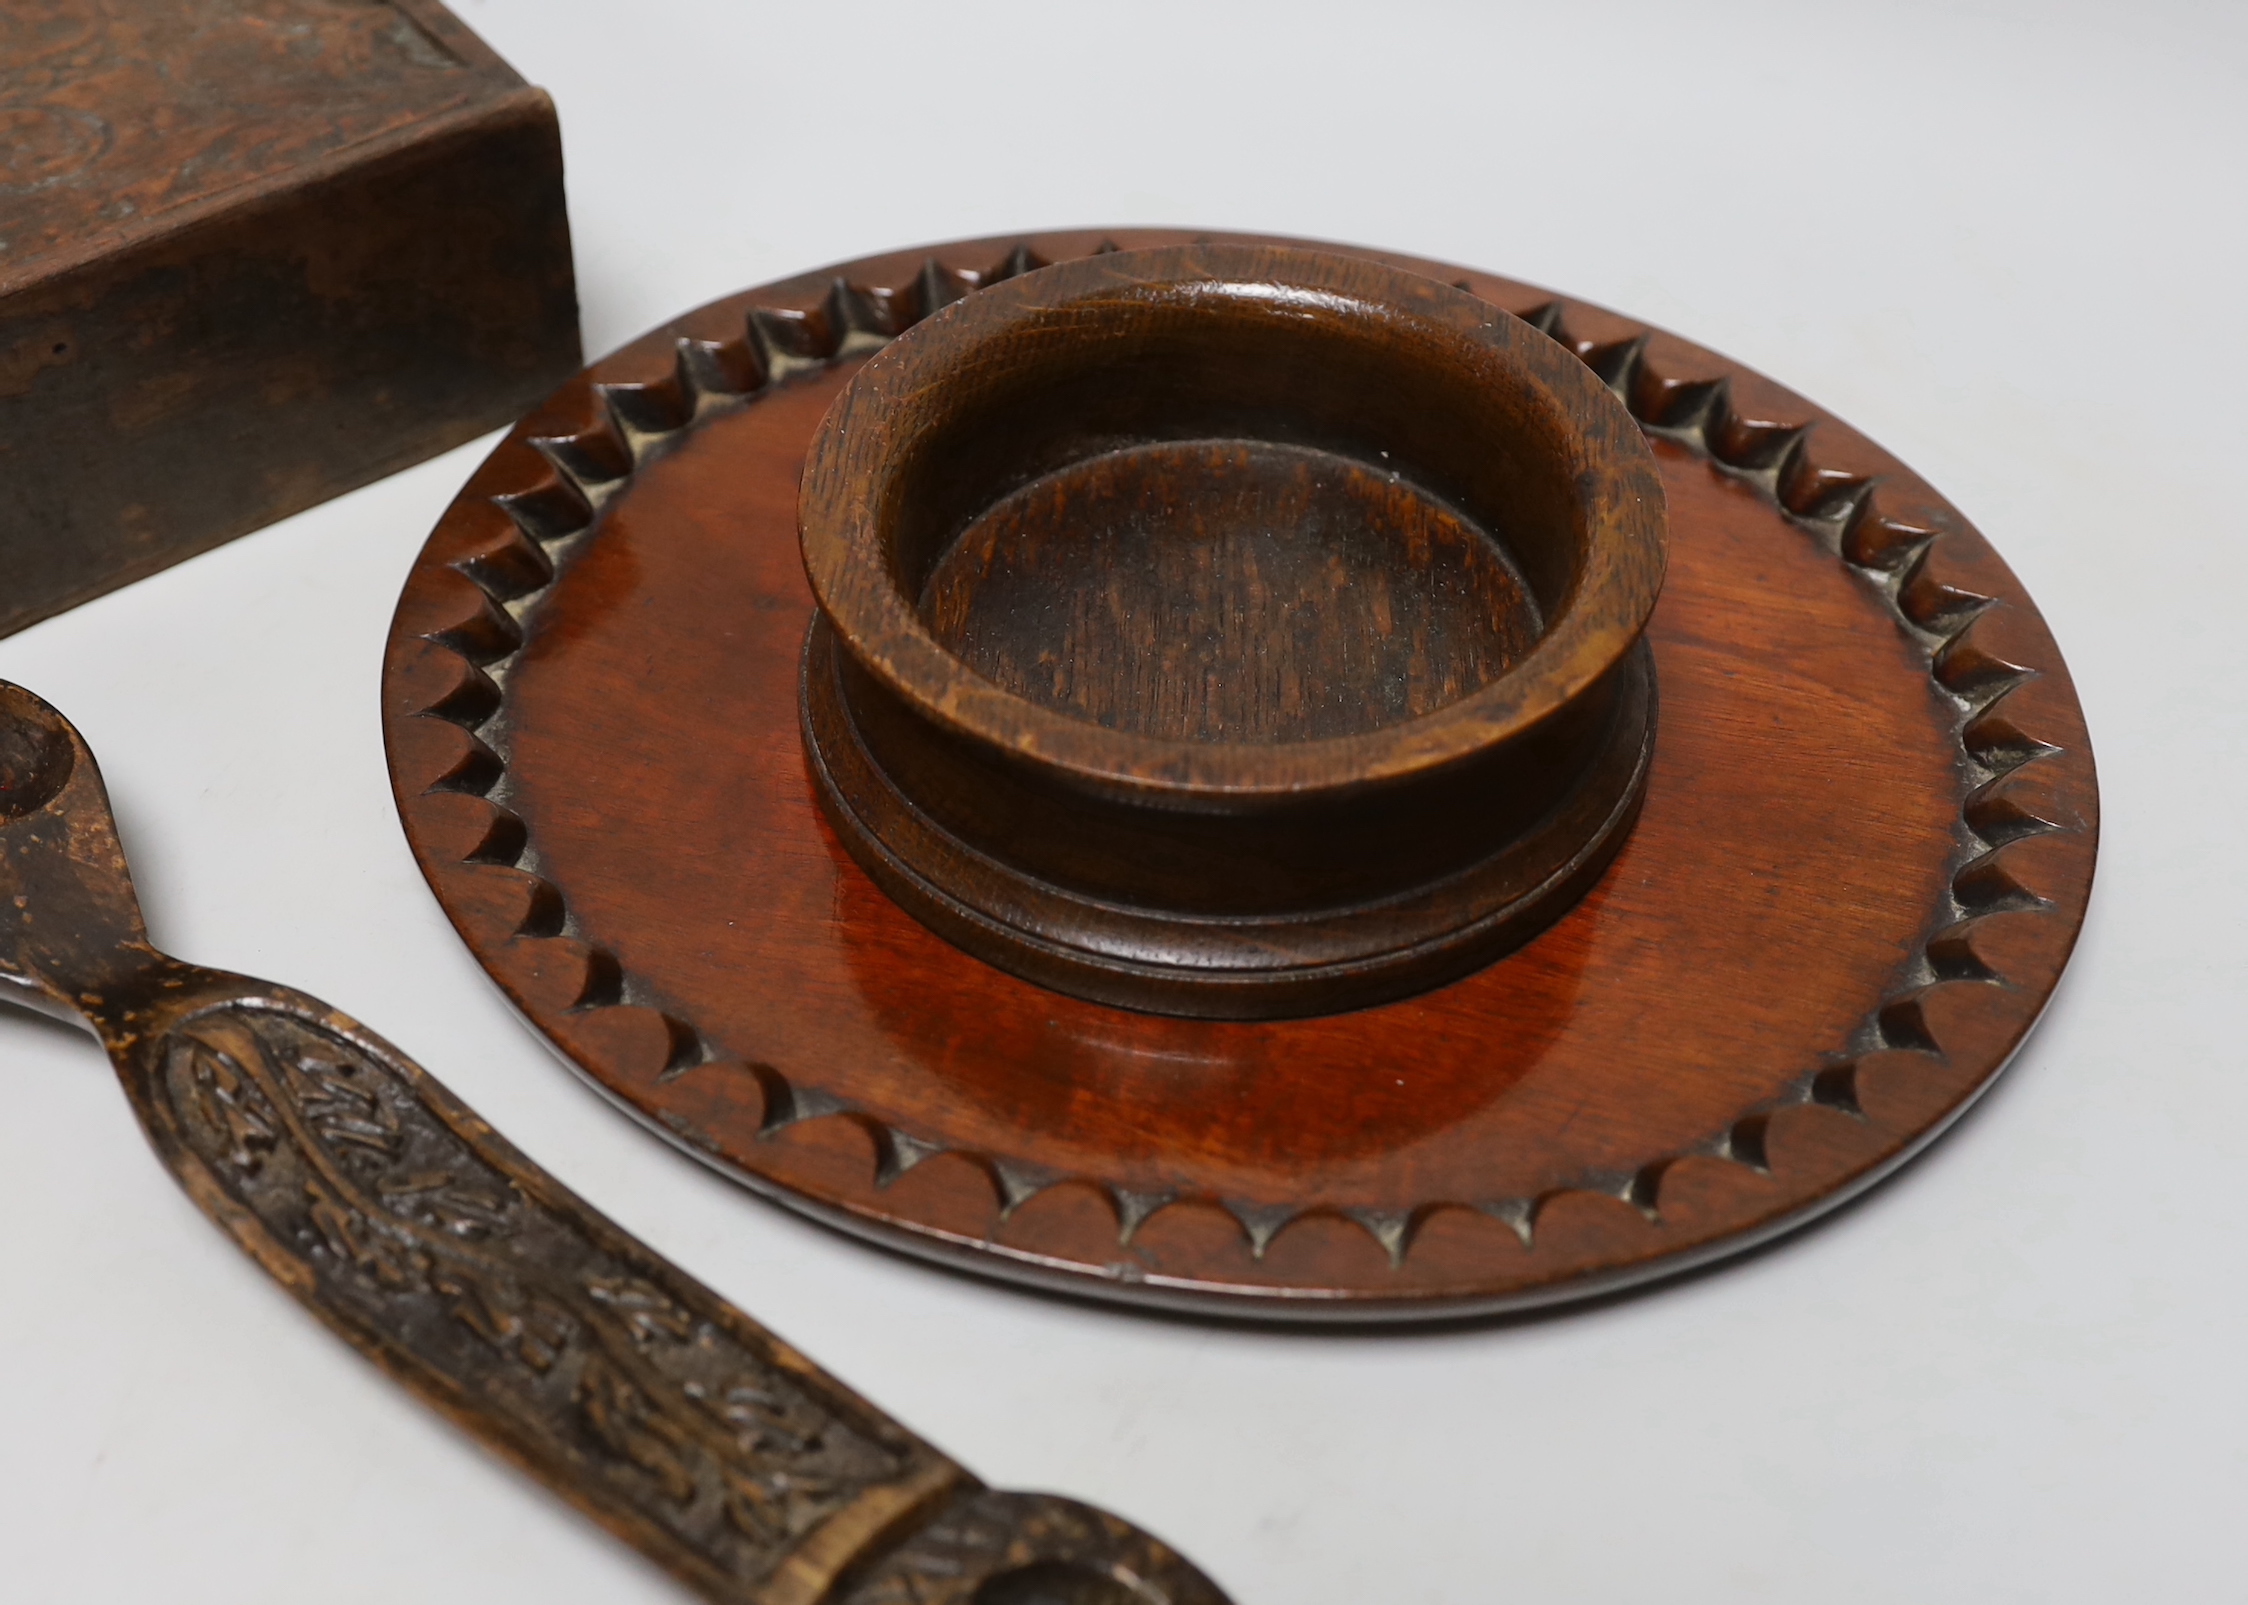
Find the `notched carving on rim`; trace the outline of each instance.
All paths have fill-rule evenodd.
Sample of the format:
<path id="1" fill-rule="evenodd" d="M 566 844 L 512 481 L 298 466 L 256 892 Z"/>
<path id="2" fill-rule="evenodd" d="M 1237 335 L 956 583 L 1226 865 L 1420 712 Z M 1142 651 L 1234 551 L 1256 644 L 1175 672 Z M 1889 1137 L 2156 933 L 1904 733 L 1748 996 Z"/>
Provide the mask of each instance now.
<path id="1" fill-rule="evenodd" d="M 1540 296 L 1514 314 L 1573 353 L 1615 391 L 1649 435 L 1684 448 L 1761 496 L 1877 594 L 1923 660 L 1931 689 L 1953 711 L 1962 797 L 1947 890 L 1896 979 L 1839 1050 L 1701 1139 L 1617 1173 L 1588 1173 L 1527 1198 L 1431 1199 L 1403 1208 L 1274 1205 L 1228 1197 L 1222 1207 L 1257 1261 L 1279 1232 L 1308 1213 L 1325 1213 L 1361 1228 L 1397 1269 L 1409 1263 L 1423 1220 L 1451 1208 L 1496 1219 L 1533 1251 L 1552 1205 L 1571 1196 L 1626 1204 L 1645 1230 L 1665 1231 L 1664 1186 L 1681 1161 L 1698 1157 L 1766 1178 L 1779 1166 L 1767 1146 L 1776 1116 L 1799 1110 L 1889 1129 L 1860 1102 L 1859 1067 L 1872 1057 L 1945 1058 L 1926 1003 L 1939 989 L 2011 985 L 1973 946 L 1977 928 L 1996 915 L 2050 913 L 2057 905 L 2017 880 L 2001 857 L 2016 842 L 2081 828 L 2040 816 L 2002 792 L 2009 777 L 2065 750 L 2021 728 L 2007 703 L 2041 671 L 1976 644 L 1975 627 L 2005 604 L 1948 574 L 1943 548 L 1960 532 L 1929 526 L 1885 505 L 1882 477 L 1822 465 L 1816 445 L 1820 419 L 1792 422 L 1742 409 L 1733 374 L 1672 373 L 1658 332 L 1605 311 Z M 868 352 L 974 290 L 1049 264 L 1024 242 L 981 273 L 929 258 L 900 286 L 863 286 L 836 277 L 812 305 L 750 310 L 741 333 L 721 342 L 679 338 L 670 375 L 652 382 L 595 384 L 591 421 L 573 433 L 528 439 L 544 472 L 531 482 L 484 498 L 507 515 L 514 536 L 448 562 L 480 592 L 476 614 L 422 635 L 478 670 L 499 695 L 458 687 L 412 712 L 460 727 L 470 747 L 428 790 L 477 793 L 522 829 L 506 805 L 505 671 L 524 639 L 520 627 L 630 474 L 719 411 L 747 404 L 787 378 Z M 816 1115 L 848 1112 L 874 1136 L 876 1191 L 936 1154 L 958 1152 L 991 1170 L 996 1182 L 993 1231 L 1038 1192 L 1067 1181 L 1104 1193 L 1115 1209 L 1118 1251 L 1128 1253 L 1147 1220 L 1200 1195 L 1138 1192 L 1093 1176 L 1066 1176 L 922 1138 L 760 1063 L 767 1113 L 759 1138 Z M 537 875 L 525 936 L 562 939 L 561 894 Z M 1089 1280 L 1162 1281 L 1142 1265 L 1118 1262 L 1081 1271 Z M 619 993 L 635 986 L 609 953 L 587 945 L 617 976 Z M 581 1005 L 589 1013 L 621 1003 L 602 991 Z M 1019 1252 L 986 1236 L 993 1253 Z M 518 626 L 512 637 L 490 614 Z M 535 843 L 519 859 L 535 866 Z"/>

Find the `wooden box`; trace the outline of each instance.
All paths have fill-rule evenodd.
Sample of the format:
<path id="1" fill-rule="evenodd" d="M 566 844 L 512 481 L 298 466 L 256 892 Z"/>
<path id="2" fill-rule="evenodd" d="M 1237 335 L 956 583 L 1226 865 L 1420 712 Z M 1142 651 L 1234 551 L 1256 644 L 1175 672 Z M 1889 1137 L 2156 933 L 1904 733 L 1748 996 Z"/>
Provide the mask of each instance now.
<path id="1" fill-rule="evenodd" d="M 0 635 L 445 449 L 514 417 L 578 366 L 581 354 L 554 107 L 434 0 L 9 0 L 0 18 Z"/>

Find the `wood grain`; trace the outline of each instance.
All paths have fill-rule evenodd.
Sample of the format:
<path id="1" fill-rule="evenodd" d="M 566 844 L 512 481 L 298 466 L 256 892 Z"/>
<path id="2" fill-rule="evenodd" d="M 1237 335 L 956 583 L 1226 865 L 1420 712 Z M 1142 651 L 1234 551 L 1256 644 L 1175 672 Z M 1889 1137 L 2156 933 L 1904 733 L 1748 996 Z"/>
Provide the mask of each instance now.
<path id="1" fill-rule="evenodd" d="M 809 600 L 795 550 L 795 477 L 820 414 L 878 331 L 1028 262 L 1095 251 L 1102 234 L 966 243 L 857 262 L 715 303 L 621 351 L 554 397 L 493 454 L 437 530 L 402 594 L 385 677 L 386 730 L 403 819 L 425 873 L 480 961 L 573 1062 L 687 1150 L 832 1223 L 984 1271 L 1100 1295 L 1247 1315 L 1415 1318 L 1583 1295 L 1744 1246 L 1828 1207 L 1901 1163 L 1989 1084 L 2049 997 L 2080 926 L 2095 853 L 2097 785 L 2067 669 L 2021 586 L 1962 515 L 1870 441 L 1757 374 L 1646 326 L 1490 276 L 1407 262 L 1530 319 L 1618 389 L 1653 441 L 1670 510 L 1671 572 L 1649 630 L 1665 708 L 1642 820 L 1605 880 L 1537 941 L 1453 986 L 1374 1010 L 1278 1023 L 1160 1019 L 1065 998 L 975 962 L 901 912 L 844 854 L 818 815 L 794 724 L 795 679 Z"/>
<path id="2" fill-rule="evenodd" d="M 1334 454 L 1261 440 L 1153 443 L 1104 453 L 1041 477 L 997 502 L 959 535 L 933 570 L 918 604 L 937 640 L 994 685 L 1109 728 L 1174 740 L 1280 743 L 1350 736 L 1432 713 L 1489 684 L 1524 655 L 1542 630 L 1541 610 L 1503 545 L 1418 487 Z"/>
<path id="3" fill-rule="evenodd" d="M 512 420 L 581 362 L 555 108 L 433 0 L 12 0 L 0 12 L 0 559 L 10 580 L 0 602 L 3 635 Z"/>
<path id="4" fill-rule="evenodd" d="M 803 730 L 822 804 L 841 841 L 885 892 L 949 941 L 1013 974 L 1091 1001 L 1201 1018 L 1282 1018 L 1384 1003 L 1450 980 L 1529 940 L 1597 879 L 1630 827 L 1643 793 L 1657 701 L 1641 636 L 1664 569 L 1661 481 L 1643 435 L 1613 393 L 1551 341 L 1469 293 L 1356 255 L 1210 244 L 1098 254 L 996 285 L 924 319 L 853 377 L 823 421 L 802 473 L 798 512 L 804 563 L 821 614 L 806 651 Z"/>

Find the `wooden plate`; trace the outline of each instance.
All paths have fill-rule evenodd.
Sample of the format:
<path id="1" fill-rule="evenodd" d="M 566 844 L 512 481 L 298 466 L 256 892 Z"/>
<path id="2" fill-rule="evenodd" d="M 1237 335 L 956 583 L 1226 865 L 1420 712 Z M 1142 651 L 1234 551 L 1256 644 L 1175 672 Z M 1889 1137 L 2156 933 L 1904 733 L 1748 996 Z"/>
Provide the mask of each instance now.
<path id="1" fill-rule="evenodd" d="M 796 548 L 796 478 L 813 427 L 858 360 L 938 304 L 1044 262 L 1190 236 L 1143 231 L 968 242 L 857 261 L 713 302 L 617 352 L 553 395 L 491 455 L 438 526 L 404 588 L 385 662 L 385 725 L 396 798 L 421 867 L 478 960 L 568 1060 L 654 1129 L 765 1194 L 853 1232 L 994 1275 L 1118 1299 L 1251 1317 L 1416 1319 L 1581 1297 L 1741 1249 L 1831 1207 L 1904 1161 L 1990 1084 L 2047 1002 L 2080 927 L 2095 857 L 2097 786 L 2076 695 L 2035 605 L 1966 519 L 1878 446 L 1757 374 L 1654 329 L 1508 280 L 1393 256 L 1531 320 L 1611 383 L 1656 443 L 1670 505 L 1670 576 L 1650 629 L 1664 712 L 1643 818 L 1610 872 L 1569 915 L 1517 954 L 1435 993 L 1353 1014 L 1257 1024 L 1134 1015 L 1041 990 L 956 951 L 898 910 L 858 870 L 819 816 L 799 739 L 797 675 L 811 606 Z"/>

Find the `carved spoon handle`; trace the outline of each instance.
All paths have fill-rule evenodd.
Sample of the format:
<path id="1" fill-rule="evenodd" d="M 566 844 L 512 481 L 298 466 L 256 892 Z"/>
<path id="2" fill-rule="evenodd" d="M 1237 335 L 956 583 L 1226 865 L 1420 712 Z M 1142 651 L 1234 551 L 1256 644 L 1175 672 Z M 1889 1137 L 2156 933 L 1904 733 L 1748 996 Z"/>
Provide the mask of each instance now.
<path id="1" fill-rule="evenodd" d="M 1069 1500 L 993 1491 L 570 1193 L 399 1052 L 349 1018 L 294 990 L 176 962 L 148 944 L 96 764 L 76 731 L 38 697 L 0 680 L 0 977 L 36 1005 L 81 1016 L 101 1037 L 152 1144 L 196 1203 L 308 1308 L 412 1390 L 712 1600 L 757 1605 L 990 1605 L 1050 1598 L 1088 1605 L 1224 1605 L 1224 1596 L 1183 1558 L 1126 1522 Z"/>

